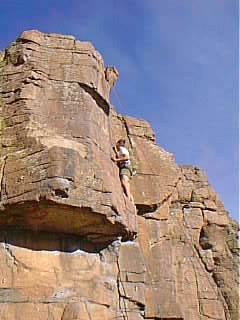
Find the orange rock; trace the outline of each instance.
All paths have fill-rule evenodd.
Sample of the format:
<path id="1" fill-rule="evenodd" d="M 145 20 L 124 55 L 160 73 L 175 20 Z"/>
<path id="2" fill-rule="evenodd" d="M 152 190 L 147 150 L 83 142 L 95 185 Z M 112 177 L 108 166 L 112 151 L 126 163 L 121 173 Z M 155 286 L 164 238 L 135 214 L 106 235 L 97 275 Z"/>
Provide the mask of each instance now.
<path id="1" fill-rule="evenodd" d="M 89 42 L 77 41 L 74 37 L 32 30 L 23 32 L 15 43 L 11 44 L 0 56 L 0 192 L 0 320 L 111 320 L 177 319 L 192 320 L 238 320 L 239 249 L 238 224 L 229 217 L 222 203 L 199 168 L 189 165 L 177 165 L 172 154 L 155 145 L 155 135 L 147 121 L 117 114 L 109 102 L 109 93 L 119 74 L 114 67 L 105 68 L 102 57 Z M 125 196 L 119 179 L 117 166 L 111 162 L 112 147 L 118 138 L 125 138 L 132 158 L 136 162 L 137 172 L 131 181 L 136 207 Z"/>

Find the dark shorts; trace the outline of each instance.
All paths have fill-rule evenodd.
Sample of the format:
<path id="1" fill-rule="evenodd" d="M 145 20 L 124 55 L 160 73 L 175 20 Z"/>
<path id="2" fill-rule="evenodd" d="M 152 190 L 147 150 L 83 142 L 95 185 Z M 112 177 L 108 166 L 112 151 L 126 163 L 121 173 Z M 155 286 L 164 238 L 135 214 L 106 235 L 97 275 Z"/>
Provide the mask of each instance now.
<path id="1" fill-rule="evenodd" d="M 120 177 L 124 175 L 128 177 L 130 180 L 131 178 L 131 173 L 130 169 L 126 168 L 120 168 L 120 172 L 119 173 Z"/>

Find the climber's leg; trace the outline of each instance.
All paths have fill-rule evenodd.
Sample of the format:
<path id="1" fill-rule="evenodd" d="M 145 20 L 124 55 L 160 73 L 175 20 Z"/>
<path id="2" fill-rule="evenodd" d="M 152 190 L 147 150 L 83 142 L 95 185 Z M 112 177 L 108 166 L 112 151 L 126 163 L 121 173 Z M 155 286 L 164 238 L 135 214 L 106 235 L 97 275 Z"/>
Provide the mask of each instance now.
<path id="1" fill-rule="evenodd" d="M 134 199 L 132 193 L 131 195 L 130 186 L 129 177 L 127 175 L 123 174 L 121 175 L 120 176 L 122 185 L 125 193 L 130 200 L 131 201 L 134 203 Z"/>

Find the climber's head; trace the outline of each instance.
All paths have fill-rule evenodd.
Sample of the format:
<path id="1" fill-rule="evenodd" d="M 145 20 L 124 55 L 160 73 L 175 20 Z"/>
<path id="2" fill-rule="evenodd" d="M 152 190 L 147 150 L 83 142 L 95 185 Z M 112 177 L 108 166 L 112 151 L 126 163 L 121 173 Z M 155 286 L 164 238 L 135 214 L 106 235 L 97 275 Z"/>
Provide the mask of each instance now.
<path id="1" fill-rule="evenodd" d="M 125 145 L 125 140 L 123 139 L 121 139 L 117 141 L 116 147 L 119 152 L 120 148 L 120 147 L 124 147 Z"/>

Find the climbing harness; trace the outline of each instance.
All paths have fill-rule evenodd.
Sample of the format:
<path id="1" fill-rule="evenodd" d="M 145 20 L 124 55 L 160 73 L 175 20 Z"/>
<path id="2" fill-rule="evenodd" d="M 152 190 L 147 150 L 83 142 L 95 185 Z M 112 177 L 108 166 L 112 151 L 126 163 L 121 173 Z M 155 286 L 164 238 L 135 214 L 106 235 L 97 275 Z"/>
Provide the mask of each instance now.
<path id="1" fill-rule="evenodd" d="M 121 162 L 118 164 L 120 169 L 125 169 L 129 170 L 131 176 L 134 176 L 136 173 L 136 169 L 133 169 L 131 165 L 127 164 L 123 161 L 124 162 Z"/>

